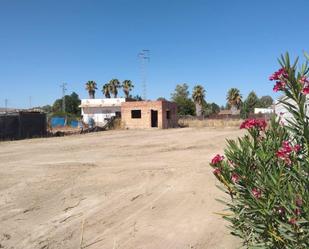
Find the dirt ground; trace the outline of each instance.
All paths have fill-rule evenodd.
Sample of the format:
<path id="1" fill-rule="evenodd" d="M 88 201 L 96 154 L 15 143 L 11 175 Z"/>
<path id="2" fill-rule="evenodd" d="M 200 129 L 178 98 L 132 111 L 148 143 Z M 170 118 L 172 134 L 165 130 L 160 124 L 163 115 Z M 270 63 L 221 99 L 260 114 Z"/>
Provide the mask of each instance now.
<path id="1" fill-rule="evenodd" d="M 0 143 L 0 248 L 29 249 L 89 248 L 128 249 L 232 249 L 237 248 L 237 240 L 230 235 L 223 218 L 213 213 L 222 211 L 223 206 L 214 199 L 223 195 L 215 185 L 216 181 L 207 162 L 216 154 L 223 151 L 226 138 L 234 138 L 242 134 L 238 129 L 186 128 L 184 129 L 129 131 L 112 131 L 72 136 Z"/>

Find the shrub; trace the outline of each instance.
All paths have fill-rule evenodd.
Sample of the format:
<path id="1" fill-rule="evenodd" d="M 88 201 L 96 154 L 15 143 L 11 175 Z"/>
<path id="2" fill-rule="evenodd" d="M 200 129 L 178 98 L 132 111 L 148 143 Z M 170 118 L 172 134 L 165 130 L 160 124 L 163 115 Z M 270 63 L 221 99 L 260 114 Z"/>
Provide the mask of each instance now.
<path id="1" fill-rule="evenodd" d="M 309 133 L 306 98 L 309 93 L 309 81 L 307 77 L 309 69 L 307 64 L 302 65 L 301 70 L 297 71 L 297 61 L 291 66 L 288 54 L 280 59 L 280 63 L 282 68 L 271 76 L 270 80 L 276 81 L 274 90 L 283 92 L 286 97 L 281 100 L 287 110 L 293 118 L 286 120 L 286 125 L 278 118 L 273 118 L 267 126 L 264 120 L 249 119 L 244 122 L 240 127 L 249 130 L 247 134 L 236 141 L 228 140 L 224 156 L 217 155 L 210 164 L 214 169 L 213 173 L 221 183 L 220 187 L 228 196 L 227 200 L 222 201 L 227 205 L 227 211 L 222 216 L 229 221 L 232 234 L 241 238 L 244 248 L 261 248 L 282 249 L 286 248 L 301 249 L 309 249 L 309 161 L 308 157 Z"/>

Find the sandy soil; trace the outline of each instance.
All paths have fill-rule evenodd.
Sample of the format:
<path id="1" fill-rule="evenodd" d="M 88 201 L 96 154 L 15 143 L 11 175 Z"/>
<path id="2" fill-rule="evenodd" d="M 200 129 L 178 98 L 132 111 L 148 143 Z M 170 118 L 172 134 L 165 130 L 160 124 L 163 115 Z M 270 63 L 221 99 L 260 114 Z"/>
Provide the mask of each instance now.
<path id="1" fill-rule="evenodd" d="M 0 142 L 0 248 L 29 249 L 89 248 L 128 249 L 190 249 L 212 248 L 217 249 L 231 249 L 237 247 L 237 240 L 229 234 L 224 222 L 215 212 L 222 211 L 223 207 L 214 199 L 223 194 L 215 186 L 216 182 L 208 163 L 214 154 L 223 150 L 226 138 L 232 138 L 241 135 L 241 131 L 234 129 L 214 129 L 208 128 L 198 129 L 187 128 L 183 129 L 131 131 L 113 131 L 65 137 L 7 142 Z"/>

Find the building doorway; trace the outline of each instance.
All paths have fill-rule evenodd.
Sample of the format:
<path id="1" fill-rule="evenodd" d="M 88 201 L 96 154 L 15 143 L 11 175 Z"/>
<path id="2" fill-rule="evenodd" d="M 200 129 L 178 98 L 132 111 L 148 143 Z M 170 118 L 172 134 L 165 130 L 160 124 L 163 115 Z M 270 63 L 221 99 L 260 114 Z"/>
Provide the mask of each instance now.
<path id="1" fill-rule="evenodd" d="M 151 110 L 151 127 L 158 127 L 158 111 L 154 110 Z"/>

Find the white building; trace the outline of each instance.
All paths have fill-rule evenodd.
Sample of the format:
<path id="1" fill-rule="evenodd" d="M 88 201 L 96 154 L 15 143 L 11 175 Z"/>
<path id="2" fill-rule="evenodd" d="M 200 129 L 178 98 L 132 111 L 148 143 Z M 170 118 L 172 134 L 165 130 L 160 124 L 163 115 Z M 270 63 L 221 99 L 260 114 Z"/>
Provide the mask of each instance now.
<path id="1" fill-rule="evenodd" d="M 268 108 L 254 108 L 254 114 L 270 114 L 274 113 L 274 108 L 272 107 Z"/>
<path id="2" fill-rule="evenodd" d="M 279 101 L 282 100 L 284 100 L 293 105 L 296 106 L 296 104 L 293 100 L 288 98 L 289 97 L 283 96 L 279 98 L 279 100 L 276 100 L 275 103 L 275 113 L 277 116 L 281 116 L 282 121 L 285 122 L 288 118 L 290 121 L 293 117 L 293 115 L 285 108 L 284 104 Z M 309 117 L 309 98 L 307 95 L 306 107 L 307 105 L 307 113 L 306 115 L 308 119 Z"/>
<path id="3" fill-rule="evenodd" d="M 81 106 L 81 114 L 83 118 L 83 122 L 87 124 L 89 123 L 89 119 L 90 121 L 92 118 L 95 123 L 95 125 L 102 126 L 106 124 L 111 118 L 117 116 L 121 116 L 121 103 L 125 102 L 127 100 L 124 98 L 107 98 L 105 99 L 83 99 L 82 98 L 80 108 Z"/>

